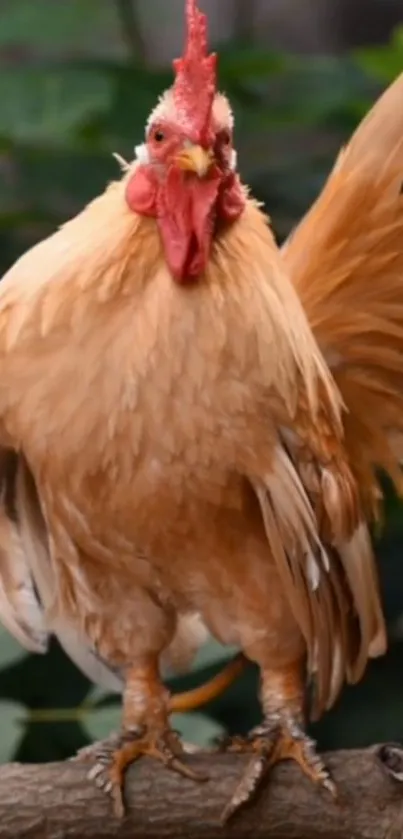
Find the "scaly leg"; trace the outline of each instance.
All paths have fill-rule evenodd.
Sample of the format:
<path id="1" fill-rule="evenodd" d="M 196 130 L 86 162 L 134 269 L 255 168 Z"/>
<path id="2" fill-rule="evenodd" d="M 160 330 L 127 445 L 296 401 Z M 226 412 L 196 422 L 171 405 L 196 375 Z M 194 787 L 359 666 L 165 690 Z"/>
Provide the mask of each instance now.
<path id="1" fill-rule="evenodd" d="M 109 739 L 85 748 L 77 755 L 77 759 L 94 763 L 88 774 L 89 778 L 112 797 L 115 815 L 120 818 L 124 815 L 125 810 L 123 797 L 125 772 L 129 765 L 142 756 L 149 756 L 161 762 L 167 767 L 195 781 L 205 780 L 204 776 L 195 772 L 183 762 L 184 751 L 179 739 L 169 724 L 169 695 L 160 680 L 157 660 L 152 660 L 143 665 L 131 668 L 127 673 L 126 683 L 123 698 L 123 715 L 121 732 Z"/>
<path id="2" fill-rule="evenodd" d="M 316 751 L 315 744 L 307 735 L 304 729 L 304 682 L 299 664 L 280 671 L 262 670 L 261 698 L 264 716 L 263 724 L 251 731 L 247 738 L 235 738 L 223 747 L 230 752 L 251 752 L 253 756 L 244 775 L 222 815 L 222 821 L 226 822 L 245 804 L 252 799 L 261 783 L 275 764 L 283 760 L 291 759 L 297 762 L 305 774 L 314 782 L 324 787 L 335 797 L 336 788 L 322 760 Z"/>

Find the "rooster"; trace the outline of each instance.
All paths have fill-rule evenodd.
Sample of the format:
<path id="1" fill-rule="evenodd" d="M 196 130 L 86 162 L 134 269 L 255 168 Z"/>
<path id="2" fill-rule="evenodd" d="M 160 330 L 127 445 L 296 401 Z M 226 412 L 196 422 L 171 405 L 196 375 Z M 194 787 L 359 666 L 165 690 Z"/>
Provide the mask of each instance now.
<path id="1" fill-rule="evenodd" d="M 251 752 L 251 763 L 223 816 L 227 819 L 249 796 L 272 765 L 283 758 L 295 758 L 309 777 L 333 791 L 334 785 L 304 726 L 306 678 L 314 681 L 310 712 L 316 717 L 333 703 L 344 680 L 358 680 L 369 658 L 385 652 L 385 631 L 367 519 L 377 513 L 380 497 L 373 467 L 383 465 L 399 485 L 403 350 L 403 296 L 400 292 L 400 233 L 402 226 L 399 162 L 403 154 L 398 81 L 340 159 L 324 194 L 281 253 L 275 243 L 267 218 L 239 179 L 233 139 L 233 118 L 229 102 L 216 88 L 216 56 L 207 54 L 206 17 L 188 0 L 185 55 L 174 63 L 175 80 L 147 121 L 145 141 L 121 178 L 61 229 L 24 255 L 5 276 L 0 287 L 0 440 L 3 447 L 1 557 L 3 616 L 23 640 L 41 645 L 52 631 L 93 678 L 123 682 L 122 726 L 119 736 L 90 749 L 91 777 L 112 796 L 116 813 L 122 815 L 125 767 L 145 754 L 196 780 L 168 718 L 173 705 L 160 674 L 163 658 L 188 662 L 206 630 L 224 644 L 235 645 L 260 668 L 263 724 L 229 748 Z"/>

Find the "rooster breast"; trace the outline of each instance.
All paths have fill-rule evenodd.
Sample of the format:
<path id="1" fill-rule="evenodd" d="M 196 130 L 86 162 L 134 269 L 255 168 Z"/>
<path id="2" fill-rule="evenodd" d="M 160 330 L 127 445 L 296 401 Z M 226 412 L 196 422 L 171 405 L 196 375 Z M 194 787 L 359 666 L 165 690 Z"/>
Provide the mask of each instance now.
<path id="1" fill-rule="evenodd" d="M 109 558 L 114 567 L 133 568 L 133 556 L 139 557 L 133 574 L 138 575 L 140 565 L 148 586 L 151 572 L 154 585 L 174 572 L 176 556 L 194 550 L 196 541 L 206 542 L 206 528 L 211 526 L 211 517 L 218 508 L 242 510 L 244 490 L 240 475 L 253 467 L 252 460 L 265 452 L 270 457 L 270 428 L 262 411 L 256 411 L 257 392 L 261 403 L 265 390 L 247 368 L 254 347 L 251 333 L 240 334 L 220 317 L 219 328 L 214 324 L 215 307 L 207 295 L 193 290 L 187 298 L 176 289 L 168 275 L 162 272 L 144 299 L 141 311 L 120 313 L 113 324 L 108 320 L 109 337 L 105 342 L 107 353 L 97 352 L 98 333 L 88 330 L 85 344 L 81 349 L 80 370 L 90 362 L 92 366 L 85 369 L 80 382 L 75 381 L 78 359 L 68 355 L 54 385 L 70 376 L 64 400 L 57 390 L 38 393 L 38 402 L 51 419 L 46 424 L 46 438 L 22 427 L 26 453 L 36 477 L 56 543 L 67 538 L 93 558 Z M 172 581 L 174 592 L 180 587 Z"/>
<path id="2" fill-rule="evenodd" d="M 240 641 L 236 612 L 241 598 L 248 617 L 242 620 L 258 632 L 275 579 L 258 503 L 246 476 L 270 472 L 277 439 L 272 410 L 292 410 L 299 372 L 279 318 L 281 285 L 274 295 L 265 279 L 272 240 L 264 220 L 260 222 L 260 233 L 233 282 L 226 285 L 219 273 L 231 267 L 229 260 L 204 282 L 184 290 L 174 284 L 161 259 L 149 282 L 116 283 L 115 294 L 104 291 L 94 299 L 94 287 L 77 289 L 77 300 L 70 301 L 70 328 L 66 329 L 66 309 L 51 300 L 59 289 L 47 288 L 37 319 L 42 325 L 46 353 L 39 342 L 31 364 L 26 363 L 31 329 L 27 328 L 13 351 L 9 388 L 3 420 L 6 431 L 23 451 L 37 485 L 49 534 L 55 576 L 54 609 L 69 613 L 100 646 L 102 620 L 120 625 L 120 647 L 123 638 L 148 640 L 153 626 L 153 643 L 158 650 L 172 639 L 178 612 L 201 612 L 216 635 L 229 644 Z M 125 640 L 125 655 L 132 654 L 132 640 Z M 53 317 L 59 320 L 59 329 L 48 327 Z M 224 600 L 229 601 L 225 619 L 221 607 Z M 243 596 L 233 600 L 234 584 Z M 283 598 L 279 597 L 275 609 L 282 611 Z M 236 248 L 233 257 L 234 270 L 239 261 Z M 6 394 L 6 372 L 0 385 Z M 279 384 L 286 394 L 279 398 Z"/>

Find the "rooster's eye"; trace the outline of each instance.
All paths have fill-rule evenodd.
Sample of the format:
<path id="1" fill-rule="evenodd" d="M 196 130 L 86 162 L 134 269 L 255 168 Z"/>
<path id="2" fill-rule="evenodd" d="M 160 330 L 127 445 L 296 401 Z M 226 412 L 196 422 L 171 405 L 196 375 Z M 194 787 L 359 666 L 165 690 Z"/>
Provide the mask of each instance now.
<path id="1" fill-rule="evenodd" d="M 160 143 L 165 139 L 165 135 L 163 131 L 159 129 L 156 129 L 153 136 L 154 140 L 158 143 Z"/>

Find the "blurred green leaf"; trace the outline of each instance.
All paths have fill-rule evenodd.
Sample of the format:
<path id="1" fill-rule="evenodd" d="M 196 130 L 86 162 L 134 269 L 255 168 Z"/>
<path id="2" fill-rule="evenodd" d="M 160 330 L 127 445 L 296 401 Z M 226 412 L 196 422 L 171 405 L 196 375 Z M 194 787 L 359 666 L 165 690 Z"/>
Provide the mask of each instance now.
<path id="1" fill-rule="evenodd" d="M 13 68 L 2 68 L 0 72 L 0 135 L 15 142 L 67 145 L 76 139 L 76 133 L 85 122 L 94 115 L 105 112 L 110 105 L 112 94 L 112 82 L 108 76 L 92 69 L 76 69 L 72 66 L 56 67 L 33 67 L 29 69 L 20 66 Z"/>
<path id="2" fill-rule="evenodd" d="M 4 763 L 12 759 L 14 755 L 23 732 L 21 725 L 26 715 L 24 707 L 20 703 L 2 700 L 0 703 L 0 763 Z"/>
<path id="3" fill-rule="evenodd" d="M 279 96 L 281 100 L 280 111 L 291 120 L 301 125 L 330 126 L 354 126 L 366 111 L 369 101 L 369 86 L 362 73 L 349 58 L 334 56 L 315 56 L 307 60 L 295 59 L 284 77 Z"/>
<path id="4" fill-rule="evenodd" d="M 119 729 L 121 722 L 121 710 L 120 706 L 114 705 L 94 708 L 86 712 L 82 720 L 82 725 L 88 736 L 92 741 L 101 740 L 107 738 L 113 732 Z"/>
<path id="5" fill-rule="evenodd" d="M 63 3 L 51 0 L 2 0 L 0 10 L 0 48 L 21 45 L 33 51 L 44 50 L 59 55 L 62 50 L 72 49 L 76 55 L 96 51 L 105 55 L 113 46 L 115 54 L 121 42 L 121 38 L 115 4 L 107 0 L 67 0 Z"/>
<path id="6" fill-rule="evenodd" d="M 403 26 L 399 26 L 394 32 L 391 41 L 386 45 L 380 45 L 362 48 L 354 51 L 354 58 L 358 66 L 370 75 L 383 82 L 392 82 L 403 70 Z"/>
<path id="7" fill-rule="evenodd" d="M 119 694 L 111 694 L 111 692 L 103 687 L 99 685 L 95 685 L 91 684 L 90 689 L 87 695 L 84 703 L 86 707 L 91 708 L 97 706 L 101 706 L 101 702 L 103 708 L 103 703 L 110 705 L 111 703 L 111 696 L 116 697 L 116 705 L 118 701 Z"/>
<path id="8" fill-rule="evenodd" d="M 222 645 L 217 641 L 215 639 L 211 638 L 199 649 L 194 661 L 192 670 L 198 670 L 221 661 L 222 663 L 234 654 L 236 648 L 230 647 L 226 647 Z"/>
<path id="9" fill-rule="evenodd" d="M 214 740 L 224 734 L 225 730 L 223 726 L 215 720 L 202 713 L 180 713 L 172 715 L 172 727 L 179 732 L 184 741 L 202 747 L 206 747 L 213 744 Z"/>
<path id="10" fill-rule="evenodd" d="M 254 79 L 260 82 L 268 77 L 283 71 L 287 68 L 289 61 L 288 56 L 251 45 L 224 45 L 220 50 L 219 69 L 220 80 L 223 84 L 244 82 Z"/>
<path id="11" fill-rule="evenodd" d="M 26 650 L 4 629 L 0 625 L 0 669 L 3 669 L 15 663 L 27 655 Z"/>
<path id="12" fill-rule="evenodd" d="M 95 195 L 103 190 L 109 180 L 120 176 L 120 170 L 111 153 L 107 156 L 105 152 L 54 149 L 47 151 L 39 147 L 31 148 L 19 148 L 19 168 L 20 178 L 17 183 L 21 199 L 29 206 L 33 206 L 37 212 L 58 211 L 66 217 L 73 209 L 74 212 Z"/>

